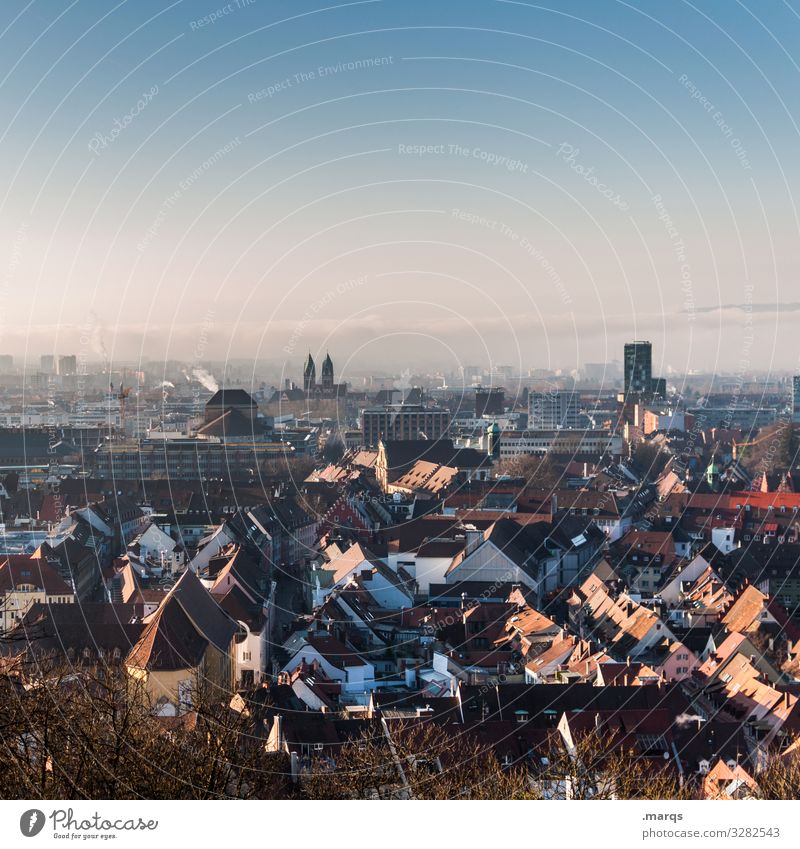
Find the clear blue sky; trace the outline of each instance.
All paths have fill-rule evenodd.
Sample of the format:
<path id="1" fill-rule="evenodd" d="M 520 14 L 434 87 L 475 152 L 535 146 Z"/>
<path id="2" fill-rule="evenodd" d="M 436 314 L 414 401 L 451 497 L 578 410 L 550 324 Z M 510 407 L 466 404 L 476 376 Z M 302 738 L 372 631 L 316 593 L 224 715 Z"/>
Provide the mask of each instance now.
<path id="1" fill-rule="evenodd" d="M 305 352 L 329 348 L 351 367 L 473 363 L 571 367 L 618 358 L 626 338 L 652 338 L 660 369 L 798 368 L 795 322 L 798 312 L 798 124 L 800 5 L 796 2 L 494 2 L 268 2 L 24 2 L 5 0 L 0 11 L 0 224 L 0 312 L 5 350 L 18 356 L 87 350 L 117 358 L 259 356 L 298 365 Z"/>

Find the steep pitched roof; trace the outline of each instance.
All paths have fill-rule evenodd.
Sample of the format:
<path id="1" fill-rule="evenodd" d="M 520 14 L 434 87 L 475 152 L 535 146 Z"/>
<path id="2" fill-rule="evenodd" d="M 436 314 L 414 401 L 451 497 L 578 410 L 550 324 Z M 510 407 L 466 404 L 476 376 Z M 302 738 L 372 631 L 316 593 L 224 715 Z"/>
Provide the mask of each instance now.
<path id="1" fill-rule="evenodd" d="M 237 547 L 235 551 L 228 557 L 226 565 L 218 572 L 211 590 L 212 595 L 219 596 L 226 594 L 232 585 L 238 585 L 249 598 L 251 602 L 263 603 L 269 594 L 269 583 L 267 571 L 263 568 L 241 547 Z"/>
<path id="2" fill-rule="evenodd" d="M 334 571 L 334 583 L 341 581 L 357 567 L 365 562 L 371 566 L 377 566 L 381 563 L 380 559 L 364 546 L 360 543 L 355 543 L 342 554 L 327 564 L 325 568 Z"/>
<path id="3" fill-rule="evenodd" d="M 766 608 L 768 597 L 754 586 L 750 585 L 746 587 L 734 601 L 722 619 L 723 624 L 731 631 L 743 632 L 748 630 Z"/>
<path id="4" fill-rule="evenodd" d="M 232 639 L 239 627 L 220 607 L 191 570 L 187 570 L 170 591 L 158 609 L 144 619 L 146 627 L 139 641 L 128 656 L 127 664 L 139 668 L 182 669 L 196 665 L 202 657 L 208 645 L 214 645 L 220 652 L 227 653 Z"/>
<path id="5" fill-rule="evenodd" d="M 173 600 L 161 606 L 147 625 L 139 640 L 129 653 L 126 662 L 130 666 L 142 669 L 175 670 L 192 668 L 199 664 L 208 646 L 209 642 L 194 625 L 181 606 Z"/>

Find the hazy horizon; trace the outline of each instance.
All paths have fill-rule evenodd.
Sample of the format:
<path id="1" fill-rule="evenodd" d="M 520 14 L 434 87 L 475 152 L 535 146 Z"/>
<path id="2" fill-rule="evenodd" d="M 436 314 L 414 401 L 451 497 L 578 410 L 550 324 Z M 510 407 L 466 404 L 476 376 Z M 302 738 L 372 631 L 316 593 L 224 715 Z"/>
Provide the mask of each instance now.
<path id="1" fill-rule="evenodd" d="M 800 17 L 792 6 L 716 2 L 664 5 L 576 0 L 548 9 L 525 2 L 439 3 L 366 0 L 327 7 L 304 0 L 172 3 L 146 1 L 111 6 L 28 7 L 10 1 L 0 14 L 0 84 L 8 118 L 2 131 L 0 259 L 1 351 L 22 358 L 53 350 L 114 361 L 262 359 L 286 363 L 290 377 L 306 352 L 332 352 L 341 371 L 496 363 L 519 368 L 573 368 L 620 359 L 624 342 L 645 337 L 653 342 L 653 372 L 798 370 L 798 347 L 782 344 L 798 311 L 798 256 L 796 80 Z"/>

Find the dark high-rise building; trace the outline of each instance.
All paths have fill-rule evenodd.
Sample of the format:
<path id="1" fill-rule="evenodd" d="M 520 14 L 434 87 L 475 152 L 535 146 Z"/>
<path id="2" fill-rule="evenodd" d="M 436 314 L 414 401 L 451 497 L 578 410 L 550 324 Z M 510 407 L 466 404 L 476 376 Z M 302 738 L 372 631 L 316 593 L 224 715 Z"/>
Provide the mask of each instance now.
<path id="1" fill-rule="evenodd" d="M 651 389 L 652 395 L 665 400 L 667 395 L 666 382 L 666 378 L 652 378 L 651 385 Z"/>
<path id="2" fill-rule="evenodd" d="M 498 415 L 503 413 L 505 405 L 504 394 L 504 389 L 500 388 L 485 389 L 479 388 L 476 390 L 475 403 L 475 416 L 480 417 L 484 415 Z"/>
<path id="3" fill-rule="evenodd" d="M 652 372 L 652 344 L 648 341 L 633 341 L 624 345 L 624 388 L 625 394 L 634 393 L 648 394 L 652 392 L 653 385 Z"/>
<path id="4" fill-rule="evenodd" d="M 792 421 L 796 424 L 800 424 L 800 375 L 795 375 L 792 379 Z"/>

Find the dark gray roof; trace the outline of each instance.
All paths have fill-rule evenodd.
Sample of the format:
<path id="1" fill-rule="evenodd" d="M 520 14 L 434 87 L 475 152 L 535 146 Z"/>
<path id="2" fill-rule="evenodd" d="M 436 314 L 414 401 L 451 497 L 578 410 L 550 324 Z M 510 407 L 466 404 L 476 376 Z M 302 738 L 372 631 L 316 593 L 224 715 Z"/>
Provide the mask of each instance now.
<path id="1" fill-rule="evenodd" d="M 37 604 L 31 606 L 22 623 L 6 635 L 1 649 L 6 653 L 13 653 L 22 646 L 35 654 L 46 652 L 66 653 L 71 649 L 78 654 L 88 648 L 96 654 L 100 649 L 108 653 L 118 648 L 124 656 L 138 640 L 145 626 L 141 621 L 142 607 L 134 604 L 78 603 L 58 605 Z"/>
<path id="2" fill-rule="evenodd" d="M 221 388 L 206 402 L 206 406 L 228 407 L 231 406 L 257 406 L 257 403 L 249 393 L 242 389 L 229 389 Z"/>
<path id="3" fill-rule="evenodd" d="M 221 651 L 226 651 L 231 639 L 237 628 L 236 624 L 227 616 L 193 572 L 187 569 L 170 592 L 162 604 L 167 604 L 170 595 L 177 600 L 204 636 Z"/>
<path id="4" fill-rule="evenodd" d="M 258 431 L 253 420 L 249 419 L 236 409 L 226 409 L 224 412 L 197 430 L 198 435 L 221 437 L 252 436 Z"/>
<path id="5" fill-rule="evenodd" d="M 451 439 L 426 440 L 388 440 L 383 443 L 389 470 L 397 474 L 402 474 L 418 461 L 425 461 L 462 469 L 476 468 L 491 464 L 491 460 L 486 453 L 470 448 L 456 448 Z"/>

